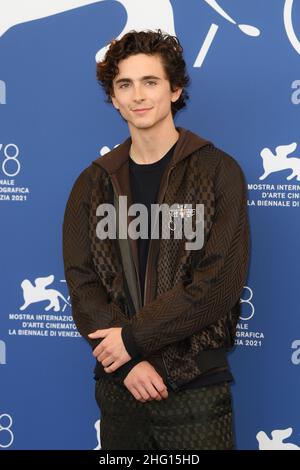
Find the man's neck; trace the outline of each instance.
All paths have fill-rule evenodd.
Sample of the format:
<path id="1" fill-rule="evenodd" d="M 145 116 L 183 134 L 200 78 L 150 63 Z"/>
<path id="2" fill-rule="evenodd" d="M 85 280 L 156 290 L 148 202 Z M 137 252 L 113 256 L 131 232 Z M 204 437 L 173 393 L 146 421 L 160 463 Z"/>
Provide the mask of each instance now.
<path id="1" fill-rule="evenodd" d="M 161 159 L 176 142 L 178 140 L 179 134 L 175 127 L 174 122 L 172 126 L 160 126 L 160 128 L 138 129 L 137 128 L 131 129 L 131 136 L 132 142 L 129 153 L 132 160 L 139 164 L 151 164 Z"/>

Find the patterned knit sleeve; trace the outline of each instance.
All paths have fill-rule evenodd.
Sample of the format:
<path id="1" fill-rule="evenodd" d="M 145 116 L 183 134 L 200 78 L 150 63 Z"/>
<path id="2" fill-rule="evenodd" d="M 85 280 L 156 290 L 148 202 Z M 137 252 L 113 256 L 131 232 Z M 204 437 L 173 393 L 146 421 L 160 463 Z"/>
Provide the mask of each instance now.
<path id="1" fill-rule="evenodd" d="M 71 300 L 74 321 L 81 335 L 94 347 L 99 344 L 99 340 L 92 340 L 88 338 L 88 334 L 98 329 L 108 328 L 114 326 L 124 326 L 129 320 L 116 304 L 107 302 L 107 296 L 100 279 L 94 268 L 90 247 L 89 232 L 89 196 L 91 185 L 89 174 L 89 168 L 86 168 L 79 176 L 74 184 L 67 202 L 64 215 L 63 226 L 63 256 L 65 276 Z"/>

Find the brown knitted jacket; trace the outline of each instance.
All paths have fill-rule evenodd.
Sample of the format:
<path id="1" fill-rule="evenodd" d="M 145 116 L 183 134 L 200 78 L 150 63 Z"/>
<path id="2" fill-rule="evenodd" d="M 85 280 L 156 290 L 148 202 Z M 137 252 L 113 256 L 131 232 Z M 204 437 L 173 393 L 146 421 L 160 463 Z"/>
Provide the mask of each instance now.
<path id="1" fill-rule="evenodd" d="M 246 184 L 242 170 L 233 158 L 189 130 L 177 126 L 179 138 L 173 155 L 161 180 L 157 204 L 204 204 L 204 246 L 198 250 L 185 250 L 186 239 L 151 239 L 146 272 L 144 304 L 141 299 L 138 271 L 137 243 L 133 238 L 100 240 L 95 231 L 100 218 L 96 213 L 98 205 L 105 202 L 112 203 L 118 208 L 118 195 L 126 195 L 128 208 L 132 202 L 130 188 L 128 160 L 131 137 L 97 160 L 81 173 L 74 184 L 66 206 L 63 227 L 63 251 L 66 280 L 71 298 L 73 317 L 79 331 L 94 348 L 100 342 L 88 339 L 87 334 L 99 329 L 122 325 L 122 337 L 132 360 L 110 375 L 119 382 L 138 361 L 147 360 L 151 363 L 174 390 L 206 372 L 221 369 L 225 364 L 227 351 L 233 347 L 236 327 L 240 313 L 240 296 L 246 279 L 249 254 L 249 228 L 248 224 Z M 96 371 L 103 370 L 101 363 L 97 362 Z M 127 216 L 127 224 L 133 219 Z"/>

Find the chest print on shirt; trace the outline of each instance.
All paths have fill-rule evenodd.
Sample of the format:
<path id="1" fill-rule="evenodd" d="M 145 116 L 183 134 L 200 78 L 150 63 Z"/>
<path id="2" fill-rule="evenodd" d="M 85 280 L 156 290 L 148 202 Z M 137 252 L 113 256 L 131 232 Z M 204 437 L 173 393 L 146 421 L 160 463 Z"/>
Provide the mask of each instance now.
<path id="1" fill-rule="evenodd" d="M 170 218 L 169 219 L 168 226 L 170 230 L 175 231 L 176 229 L 175 220 L 173 219 L 177 218 L 180 218 L 181 220 L 185 218 L 189 218 L 193 216 L 196 212 L 196 211 L 197 210 L 187 206 L 190 206 L 190 204 L 177 204 L 175 208 L 174 209 L 170 209 L 169 214 Z"/>

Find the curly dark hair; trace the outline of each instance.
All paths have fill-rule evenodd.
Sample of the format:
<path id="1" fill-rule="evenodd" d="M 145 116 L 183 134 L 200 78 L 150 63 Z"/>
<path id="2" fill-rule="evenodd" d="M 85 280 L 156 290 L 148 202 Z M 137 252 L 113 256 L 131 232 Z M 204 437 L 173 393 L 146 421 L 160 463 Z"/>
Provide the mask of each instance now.
<path id="1" fill-rule="evenodd" d="M 189 85 L 190 79 L 186 71 L 186 65 L 183 56 L 183 49 L 177 37 L 164 33 L 159 29 L 156 31 L 149 30 L 139 31 L 131 30 L 118 40 L 114 39 L 112 40 L 103 60 L 96 65 L 96 75 L 98 83 L 104 90 L 107 96 L 106 102 L 112 103 L 111 96 L 114 96 L 113 81 L 116 76 L 119 72 L 118 63 L 129 56 L 141 53 L 152 55 L 156 54 L 160 55 L 165 72 L 170 84 L 172 92 L 179 88 L 183 88 L 180 96 L 176 102 L 171 102 L 171 111 L 174 118 L 176 112 L 186 106 L 186 100 L 190 99 L 187 92 L 184 88 Z"/>

